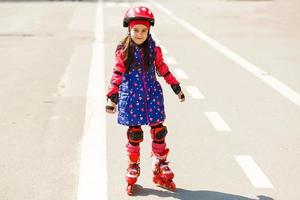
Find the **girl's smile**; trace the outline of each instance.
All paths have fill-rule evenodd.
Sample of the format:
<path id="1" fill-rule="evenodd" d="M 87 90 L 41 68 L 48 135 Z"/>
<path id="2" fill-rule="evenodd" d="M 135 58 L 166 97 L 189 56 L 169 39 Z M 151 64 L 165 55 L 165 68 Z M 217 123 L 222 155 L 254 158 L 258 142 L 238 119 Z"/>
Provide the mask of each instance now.
<path id="1" fill-rule="evenodd" d="M 148 29 L 145 25 L 139 24 L 137 24 L 131 28 L 130 31 L 130 35 L 132 40 L 133 40 L 135 44 L 139 45 L 143 43 L 144 43 L 148 36 Z"/>

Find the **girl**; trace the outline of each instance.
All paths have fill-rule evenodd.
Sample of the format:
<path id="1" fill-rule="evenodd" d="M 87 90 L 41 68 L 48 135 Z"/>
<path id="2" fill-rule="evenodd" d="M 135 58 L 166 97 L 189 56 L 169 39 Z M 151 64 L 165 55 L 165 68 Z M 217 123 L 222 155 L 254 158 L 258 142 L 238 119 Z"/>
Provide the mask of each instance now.
<path id="1" fill-rule="evenodd" d="M 129 195 L 133 194 L 133 186 L 136 182 L 140 172 L 139 162 L 140 158 L 140 149 L 139 145 L 143 140 L 143 132 L 140 125 L 149 125 L 151 129 L 152 144 L 153 170 L 154 175 L 153 180 L 155 184 L 164 187 L 168 189 L 175 190 L 175 185 L 172 180 L 174 176 L 168 165 L 167 158 L 169 150 L 166 146 L 165 138 L 167 134 L 167 127 L 163 125 L 165 119 L 164 102 L 162 88 L 156 78 L 156 71 L 159 76 L 163 76 L 166 82 L 171 85 L 173 90 L 181 102 L 185 101 L 185 97 L 178 82 L 169 70 L 168 66 L 164 63 L 161 48 L 156 45 L 150 34 L 150 26 L 154 26 L 154 17 L 151 11 L 146 7 L 141 6 L 131 8 L 126 12 L 123 21 L 123 26 L 128 28 L 128 35 L 120 43 L 117 47 L 115 52 L 116 58 L 116 63 L 114 68 L 110 86 L 107 93 L 107 100 L 106 112 L 111 113 L 116 113 L 116 105 L 118 105 L 118 122 L 119 124 L 128 126 L 127 134 L 128 142 L 126 146 L 129 164 L 126 177 L 127 183 L 127 192 Z"/>

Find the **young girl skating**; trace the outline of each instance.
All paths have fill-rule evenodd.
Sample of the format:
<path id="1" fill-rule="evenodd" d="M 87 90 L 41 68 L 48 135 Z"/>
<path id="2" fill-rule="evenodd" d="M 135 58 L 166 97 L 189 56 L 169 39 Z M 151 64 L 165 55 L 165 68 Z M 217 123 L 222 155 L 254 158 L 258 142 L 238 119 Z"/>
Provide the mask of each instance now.
<path id="1" fill-rule="evenodd" d="M 153 180 L 156 185 L 173 190 L 176 188 L 175 183 L 171 180 L 175 177 L 168 165 L 167 158 L 169 150 L 166 146 L 165 138 L 167 134 L 167 127 L 163 125 L 165 118 L 163 92 L 160 84 L 157 80 L 156 73 L 164 78 L 166 82 L 170 85 L 181 102 L 185 101 L 185 97 L 178 82 L 169 70 L 168 66 L 164 63 L 161 48 L 157 46 L 150 33 L 150 26 L 154 26 L 154 17 L 152 11 L 146 7 L 141 6 L 131 8 L 126 12 L 123 21 L 123 27 L 128 27 L 128 34 L 120 43 L 115 50 L 116 62 L 107 95 L 108 99 L 106 108 L 106 112 L 111 113 L 116 113 L 116 105 L 118 105 L 118 123 L 122 125 L 128 126 L 127 134 L 128 142 L 126 146 L 129 164 L 126 175 L 127 187 L 127 194 L 133 195 L 133 187 L 140 173 L 139 160 L 140 162 L 140 149 L 139 145 L 143 140 L 143 134 L 142 125 L 149 125 L 151 128 L 153 167 Z"/>

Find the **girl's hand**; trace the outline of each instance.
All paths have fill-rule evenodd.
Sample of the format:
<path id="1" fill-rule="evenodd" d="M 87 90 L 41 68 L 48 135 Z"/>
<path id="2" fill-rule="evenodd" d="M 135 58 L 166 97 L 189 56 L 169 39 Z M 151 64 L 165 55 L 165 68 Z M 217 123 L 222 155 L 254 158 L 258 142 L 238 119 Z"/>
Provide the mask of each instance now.
<path id="1" fill-rule="evenodd" d="M 109 99 L 108 99 L 106 107 L 106 112 L 112 114 L 114 114 L 116 111 L 116 103 L 113 102 Z"/>
<path id="2" fill-rule="evenodd" d="M 180 102 L 184 102 L 185 100 L 185 96 L 181 90 L 178 94 L 177 94 L 180 101 Z"/>

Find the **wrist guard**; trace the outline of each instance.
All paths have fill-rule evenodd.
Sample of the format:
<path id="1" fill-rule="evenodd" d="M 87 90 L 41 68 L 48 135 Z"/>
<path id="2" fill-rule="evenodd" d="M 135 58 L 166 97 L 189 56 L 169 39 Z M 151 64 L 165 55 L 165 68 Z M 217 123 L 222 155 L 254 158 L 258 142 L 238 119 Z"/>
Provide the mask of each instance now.
<path id="1" fill-rule="evenodd" d="M 114 94 L 110 95 L 112 96 L 108 96 L 108 97 L 113 103 L 117 104 L 118 100 L 118 93 Z"/>
<path id="2" fill-rule="evenodd" d="M 181 92 L 181 88 L 179 84 L 175 85 L 171 85 L 172 90 L 173 90 L 176 95 L 180 93 Z"/>

